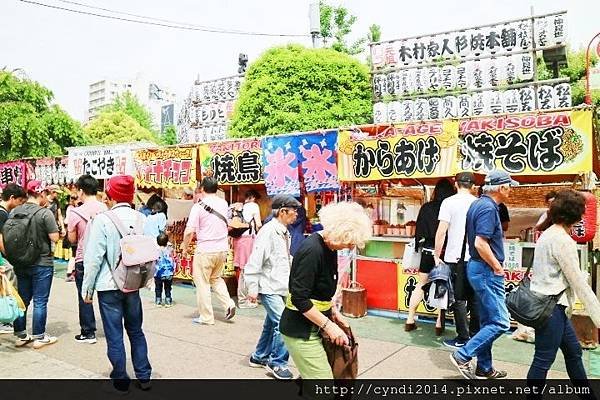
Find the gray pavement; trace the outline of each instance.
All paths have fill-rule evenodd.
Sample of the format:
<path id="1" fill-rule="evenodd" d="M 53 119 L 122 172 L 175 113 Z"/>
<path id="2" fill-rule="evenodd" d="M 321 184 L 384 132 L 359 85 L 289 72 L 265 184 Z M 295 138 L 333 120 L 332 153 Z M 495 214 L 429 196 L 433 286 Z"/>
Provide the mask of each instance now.
<path id="1" fill-rule="evenodd" d="M 173 296 L 176 304 L 170 309 L 156 307 L 153 303 L 153 291 L 143 290 L 144 318 L 144 328 L 149 346 L 149 352 L 154 378 L 221 378 L 234 379 L 245 378 L 270 379 L 265 370 L 248 367 L 248 356 L 253 350 L 262 328 L 263 310 L 240 310 L 232 322 L 224 321 L 222 310 L 215 309 L 218 320 L 214 326 L 195 325 L 190 320 L 196 316 L 192 288 L 175 286 Z M 79 333 L 75 284 L 66 282 L 58 273 L 54 280 L 49 305 L 47 332 L 58 337 L 58 343 L 38 350 L 31 347 L 15 348 L 12 335 L 0 335 L 0 378 L 96 378 L 107 377 L 110 371 L 110 365 L 106 356 L 106 346 L 98 311 L 98 343 L 91 345 L 74 342 L 74 336 Z M 367 317 L 359 320 L 350 320 L 359 338 L 359 375 L 365 378 L 457 378 L 457 374 L 448 359 L 449 352 L 428 336 L 427 326 L 419 335 L 409 336 L 401 330 L 401 325 L 396 321 L 378 317 Z M 510 376 L 516 378 L 525 377 L 531 357 L 524 362 L 496 361 L 496 367 L 508 370 Z M 565 378 L 566 374 L 558 369 L 550 372 L 550 378 Z M 521 348 L 531 352 L 533 346 L 520 343 L 515 343 Z M 493 355 L 508 353 L 502 346 Z M 510 339 L 504 338 L 505 342 L 512 346 Z"/>

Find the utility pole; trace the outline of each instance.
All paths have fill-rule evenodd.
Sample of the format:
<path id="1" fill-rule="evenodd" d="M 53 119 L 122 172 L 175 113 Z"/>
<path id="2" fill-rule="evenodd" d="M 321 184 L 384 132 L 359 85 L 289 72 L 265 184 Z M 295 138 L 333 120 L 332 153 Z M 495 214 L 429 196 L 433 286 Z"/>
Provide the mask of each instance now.
<path id="1" fill-rule="evenodd" d="M 313 48 L 319 48 L 320 26 L 320 13 L 319 2 L 314 1 L 310 3 L 309 10 L 309 15 L 310 31 L 312 39 Z"/>

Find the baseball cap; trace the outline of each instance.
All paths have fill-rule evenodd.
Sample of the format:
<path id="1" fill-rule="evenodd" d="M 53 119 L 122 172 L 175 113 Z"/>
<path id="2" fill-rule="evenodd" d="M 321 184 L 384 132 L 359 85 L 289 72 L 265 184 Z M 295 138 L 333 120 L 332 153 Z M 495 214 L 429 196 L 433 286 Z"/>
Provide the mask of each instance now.
<path id="1" fill-rule="evenodd" d="M 273 198 L 272 205 L 272 209 L 289 208 L 299 208 L 303 205 L 292 196 L 288 195 L 277 195 Z"/>
<path id="2" fill-rule="evenodd" d="M 33 180 L 28 182 L 26 186 L 26 190 L 28 194 L 38 194 L 43 192 L 42 185 L 41 181 L 37 180 Z"/>
<path id="3" fill-rule="evenodd" d="M 493 186 L 497 186 L 501 185 L 508 184 L 512 187 L 519 186 L 519 182 L 515 181 L 511 177 L 506 171 L 500 170 L 491 170 L 486 176 L 484 182 L 485 185 Z"/>
<path id="4" fill-rule="evenodd" d="M 475 182 L 475 177 L 473 173 L 471 172 L 461 172 L 456 175 L 456 182 L 470 183 L 474 184 Z"/>

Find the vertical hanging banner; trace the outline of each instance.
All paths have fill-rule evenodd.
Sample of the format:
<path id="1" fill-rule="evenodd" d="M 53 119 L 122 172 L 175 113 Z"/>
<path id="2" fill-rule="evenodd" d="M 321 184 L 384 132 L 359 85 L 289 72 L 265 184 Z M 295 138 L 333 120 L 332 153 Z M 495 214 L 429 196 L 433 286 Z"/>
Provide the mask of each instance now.
<path id="1" fill-rule="evenodd" d="M 217 179 L 218 183 L 223 185 L 242 184 L 258 184 L 263 182 L 262 146 L 260 139 L 250 139 L 248 140 L 243 140 L 203 144 L 198 147 L 202 172 L 203 176 L 211 174 Z"/>
<path id="2" fill-rule="evenodd" d="M 300 162 L 305 188 L 307 192 L 315 192 L 333 190 L 338 190 L 339 186 L 336 157 L 337 131 L 333 130 L 322 133 L 308 134 L 298 137 L 298 158 Z"/>
<path id="3" fill-rule="evenodd" d="M 376 136 L 370 136 L 360 131 L 340 131 L 338 138 L 338 172 L 340 181 L 372 181 L 386 179 L 437 177 L 451 176 L 455 174 L 456 165 L 458 134 L 458 121 L 454 120 L 403 124 L 387 130 Z"/>
<path id="4" fill-rule="evenodd" d="M 298 158 L 296 153 L 298 146 L 298 136 L 286 136 L 284 137 L 266 137 L 262 139 L 264 167 L 264 173 L 266 189 L 269 196 L 280 194 L 286 194 L 296 196 L 300 196 L 300 185 L 298 173 Z"/>
<path id="5" fill-rule="evenodd" d="M 484 118 L 461 121 L 460 128 L 459 169 L 485 173 L 495 168 L 503 169 L 514 175 L 567 174 L 575 174 L 592 171 L 593 163 L 592 110 L 578 110 L 530 115 L 506 116 L 494 118 Z"/>
<path id="6" fill-rule="evenodd" d="M 0 188 L 3 188 L 7 185 L 13 183 L 25 187 L 26 181 L 27 170 L 27 166 L 25 162 L 21 161 L 16 161 L 12 162 L 0 163 Z"/>
<path id="7" fill-rule="evenodd" d="M 186 148 L 173 148 L 147 149 L 139 150 L 134 153 L 134 159 L 136 172 L 135 176 L 137 185 L 141 187 L 152 188 L 196 187 L 196 171 L 197 147 L 188 147 Z"/>

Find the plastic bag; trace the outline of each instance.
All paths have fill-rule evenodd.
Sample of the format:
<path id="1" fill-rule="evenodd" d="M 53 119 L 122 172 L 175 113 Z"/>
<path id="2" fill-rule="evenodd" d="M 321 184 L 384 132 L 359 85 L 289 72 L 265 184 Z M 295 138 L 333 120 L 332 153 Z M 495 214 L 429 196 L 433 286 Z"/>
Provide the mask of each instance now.
<path id="1" fill-rule="evenodd" d="M 0 274 L 0 322 L 5 323 L 11 323 L 18 318 L 24 316 L 25 306 L 21 298 L 16 290 L 9 281 L 5 274 Z"/>

